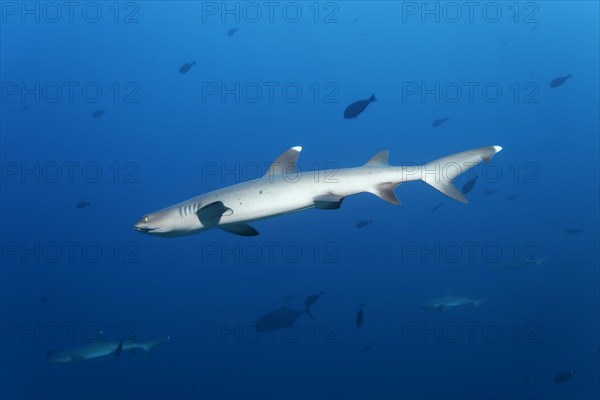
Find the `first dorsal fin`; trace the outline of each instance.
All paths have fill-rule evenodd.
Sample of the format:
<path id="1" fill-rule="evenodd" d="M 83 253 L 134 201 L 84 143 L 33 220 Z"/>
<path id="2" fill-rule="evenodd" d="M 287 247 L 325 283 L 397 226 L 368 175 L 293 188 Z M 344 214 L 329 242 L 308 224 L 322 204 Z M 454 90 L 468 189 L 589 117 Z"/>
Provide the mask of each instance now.
<path id="1" fill-rule="evenodd" d="M 302 146 L 295 146 L 286 151 L 277 158 L 271 165 L 269 169 L 265 175 L 265 177 L 271 177 L 279 175 L 288 174 L 295 174 L 298 172 L 297 167 L 297 162 L 299 155 L 300 151 L 302 150 Z"/>
<path id="2" fill-rule="evenodd" d="M 387 150 L 383 150 L 373 156 L 365 165 L 366 166 L 388 166 L 389 164 L 388 160 L 389 156 L 389 151 Z"/>

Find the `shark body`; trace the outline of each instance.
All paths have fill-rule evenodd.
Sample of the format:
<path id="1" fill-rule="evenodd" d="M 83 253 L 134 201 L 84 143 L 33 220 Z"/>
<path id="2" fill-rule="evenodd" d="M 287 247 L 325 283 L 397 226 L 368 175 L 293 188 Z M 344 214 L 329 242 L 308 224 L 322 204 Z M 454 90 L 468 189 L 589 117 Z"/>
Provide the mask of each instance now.
<path id="1" fill-rule="evenodd" d="M 464 203 L 468 203 L 467 198 L 451 183 L 456 177 L 483 161 L 489 162 L 496 153 L 503 149 L 499 146 L 489 146 L 457 153 L 420 166 L 391 166 L 388 162 L 388 150 L 381 151 L 360 167 L 301 172 L 297 167 L 297 159 L 302 148 L 296 145 L 278 157 L 263 177 L 216 190 L 146 215 L 134 225 L 135 229 L 145 234 L 167 237 L 176 237 L 198 233 L 209 229 L 218 228 L 243 236 L 256 236 L 259 232 L 248 224 L 252 222 L 312 208 L 323 209 L 338 209 L 345 197 L 364 192 L 369 192 L 392 204 L 399 205 L 394 189 L 404 182 L 421 180 L 448 196 Z"/>
<path id="2" fill-rule="evenodd" d="M 422 308 L 427 309 L 441 310 L 444 311 L 468 305 L 478 306 L 487 300 L 485 299 L 472 299 L 468 297 L 462 297 L 458 296 L 446 295 L 446 296 L 434 299 L 427 302 L 421 305 Z"/>
<path id="3" fill-rule="evenodd" d="M 118 357 L 122 351 L 128 351 L 143 350 L 147 352 L 152 352 L 153 348 L 169 340 L 169 337 L 148 342 L 138 342 L 134 340 L 121 340 L 120 342 L 108 341 L 104 341 L 101 336 L 96 341 L 81 347 L 47 356 L 47 362 L 52 363 L 67 363 L 97 358 L 112 355 Z"/>

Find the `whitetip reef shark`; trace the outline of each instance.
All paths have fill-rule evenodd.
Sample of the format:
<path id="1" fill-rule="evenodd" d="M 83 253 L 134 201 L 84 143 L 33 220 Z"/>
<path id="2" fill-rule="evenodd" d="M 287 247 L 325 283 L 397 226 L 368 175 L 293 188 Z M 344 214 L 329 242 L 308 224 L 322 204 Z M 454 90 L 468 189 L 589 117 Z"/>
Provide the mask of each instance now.
<path id="1" fill-rule="evenodd" d="M 111 341 L 105 341 L 101 331 L 95 341 L 84 346 L 70 350 L 58 353 L 53 351 L 49 352 L 46 361 L 53 364 L 62 364 L 97 358 L 112 355 L 118 358 L 123 351 L 135 351 L 139 349 L 149 353 L 157 346 L 169 340 L 170 337 L 147 342 L 139 342 L 134 339 L 123 339 L 119 342 Z"/>
<path id="2" fill-rule="evenodd" d="M 417 180 L 423 181 L 449 197 L 467 204 L 467 198 L 451 183 L 455 178 L 483 161 L 488 162 L 503 148 L 499 146 L 489 146 L 453 154 L 419 166 L 391 166 L 388 162 L 389 151 L 385 150 L 378 153 L 361 167 L 301 172 L 297 167 L 297 160 L 302 147 L 296 146 L 286 151 L 275 160 L 265 175 L 260 178 L 213 191 L 143 216 L 134 226 L 137 231 L 151 235 L 166 237 L 175 237 L 195 234 L 209 229 L 218 228 L 234 234 L 245 236 L 256 236 L 259 232 L 248 224 L 255 221 L 313 208 L 330 210 L 339 208 L 345 197 L 364 192 L 369 192 L 392 204 L 401 204 L 393 191 L 402 183 Z"/>

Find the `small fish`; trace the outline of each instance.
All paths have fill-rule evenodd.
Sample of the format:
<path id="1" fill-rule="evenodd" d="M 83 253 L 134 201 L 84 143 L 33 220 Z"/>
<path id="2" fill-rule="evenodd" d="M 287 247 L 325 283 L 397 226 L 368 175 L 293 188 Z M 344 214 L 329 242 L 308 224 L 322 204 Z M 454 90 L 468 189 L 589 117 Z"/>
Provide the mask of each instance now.
<path id="1" fill-rule="evenodd" d="M 462 193 L 465 194 L 469 193 L 473 189 L 478 178 L 478 176 L 475 176 L 475 177 L 464 184 L 462 188 Z"/>
<path id="2" fill-rule="evenodd" d="M 367 220 L 359 221 L 356 225 L 356 227 L 360 229 L 365 227 L 371 223 L 373 222 L 372 218 L 371 220 Z"/>
<path id="3" fill-rule="evenodd" d="M 307 296 L 305 300 L 305 306 L 308 308 L 312 305 L 317 301 L 318 301 L 319 297 L 325 293 L 322 291 L 319 293 Z"/>
<path id="4" fill-rule="evenodd" d="M 361 100 L 355 102 L 351 104 L 345 109 L 344 114 L 344 119 L 351 119 L 355 118 L 363 112 L 371 102 L 376 102 L 375 93 L 369 99 Z"/>
<path id="5" fill-rule="evenodd" d="M 85 201 L 81 201 L 77 203 L 75 207 L 78 209 L 81 209 L 86 207 L 91 206 L 91 203 Z"/>
<path id="6" fill-rule="evenodd" d="M 179 70 L 180 75 L 181 74 L 185 74 L 189 71 L 192 66 L 196 64 L 196 62 L 194 61 L 191 63 L 186 63 L 181 66 Z"/>
<path id="7" fill-rule="evenodd" d="M 512 201 L 517 199 L 522 196 L 520 195 L 522 194 L 519 193 L 515 194 L 510 194 L 506 196 L 505 200 L 508 201 Z"/>
<path id="8" fill-rule="evenodd" d="M 374 345 L 371 344 L 363 346 L 360 350 L 361 353 L 366 353 L 372 351 L 374 347 Z"/>
<path id="9" fill-rule="evenodd" d="M 236 28 L 232 28 L 227 31 L 227 35 L 231 37 L 235 35 L 238 31 L 238 29 Z"/>
<path id="10" fill-rule="evenodd" d="M 554 378 L 555 383 L 564 383 L 568 381 L 575 374 L 575 370 L 570 370 L 572 371 L 565 371 L 557 373 Z"/>
<path id="11" fill-rule="evenodd" d="M 361 304 L 358 312 L 356 318 L 356 325 L 359 329 L 360 328 L 363 326 L 364 322 L 364 315 L 363 310 L 364 304 Z"/>
<path id="12" fill-rule="evenodd" d="M 441 202 L 432 208 L 431 212 L 436 212 L 440 207 L 444 205 L 444 202 L 443 201 Z"/>
<path id="13" fill-rule="evenodd" d="M 574 235 L 579 234 L 583 232 L 583 230 L 575 228 L 568 228 L 570 229 L 566 229 L 565 233 L 570 235 Z"/>
<path id="14" fill-rule="evenodd" d="M 42 303 L 47 303 L 49 299 L 48 298 L 46 295 L 42 295 L 44 296 L 41 296 L 39 300 L 41 304 Z"/>
<path id="15" fill-rule="evenodd" d="M 522 381 L 521 383 L 524 385 L 528 385 L 530 380 L 529 377 L 525 377 Z"/>
<path id="16" fill-rule="evenodd" d="M 508 43 L 509 42 L 505 41 L 502 43 L 502 47 L 506 47 Z"/>
<path id="17" fill-rule="evenodd" d="M 25 104 L 21 107 L 21 111 L 26 111 L 30 109 L 31 109 L 31 103 L 27 103 Z"/>
<path id="18" fill-rule="evenodd" d="M 487 196 L 490 196 L 498 192 L 498 190 L 494 189 L 488 189 L 484 191 L 483 194 Z"/>
<path id="19" fill-rule="evenodd" d="M 438 127 L 445 123 L 445 122 L 449 120 L 449 118 L 447 117 L 445 118 L 441 118 L 437 119 L 432 123 L 432 127 Z"/>
<path id="20" fill-rule="evenodd" d="M 104 115 L 105 114 L 105 110 L 100 109 L 93 112 L 92 117 L 94 118 L 98 118 Z"/>
<path id="21" fill-rule="evenodd" d="M 560 86 L 565 83 L 568 79 L 572 77 L 572 73 L 568 75 L 563 77 L 560 77 L 556 78 L 550 82 L 550 86 L 551 88 L 555 88 Z"/>

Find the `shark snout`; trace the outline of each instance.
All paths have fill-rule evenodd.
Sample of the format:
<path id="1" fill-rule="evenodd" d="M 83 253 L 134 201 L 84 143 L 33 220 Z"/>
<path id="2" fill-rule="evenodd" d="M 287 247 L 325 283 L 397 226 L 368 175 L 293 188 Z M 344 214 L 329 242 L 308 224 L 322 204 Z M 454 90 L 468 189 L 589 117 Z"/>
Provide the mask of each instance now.
<path id="1" fill-rule="evenodd" d="M 148 233 L 156 229 L 158 229 L 150 223 L 149 222 L 149 218 L 148 216 L 144 216 L 132 227 L 139 232 L 146 233 Z"/>

